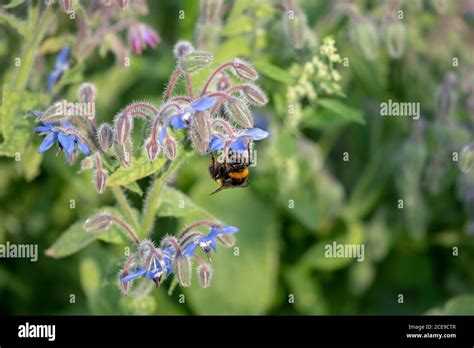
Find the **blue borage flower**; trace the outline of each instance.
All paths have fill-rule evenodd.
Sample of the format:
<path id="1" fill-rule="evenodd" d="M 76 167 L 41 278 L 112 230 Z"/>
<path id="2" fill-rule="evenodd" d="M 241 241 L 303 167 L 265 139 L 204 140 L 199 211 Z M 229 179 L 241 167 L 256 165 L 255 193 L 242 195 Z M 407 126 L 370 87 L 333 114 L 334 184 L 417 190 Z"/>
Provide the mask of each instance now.
<path id="1" fill-rule="evenodd" d="M 38 153 L 42 153 L 46 151 L 52 147 L 57 142 L 59 146 L 66 154 L 68 160 L 73 153 L 77 147 L 86 156 L 90 154 L 90 150 L 87 145 L 81 142 L 75 135 L 71 134 L 66 134 L 59 129 L 62 128 L 71 128 L 74 126 L 69 122 L 64 121 L 57 123 L 43 123 L 42 125 L 35 128 L 35 131 L 42 135 L 46 134 L 46 135 L 39 147 Z M 41 114 L 34 112 L 31 113 L 37 117 L 41 117 Z"/>
<path id="2" fill-rule="evenodd" d="M 200 247 L 202 251 L 206 253 L 206 255 L 210 255 L 211 247 L 217 253 L 217 247 L 216 240 L 219 235 L 228 234 L 233 234 L 239 231 L 239 228 L 232 226 L 223 226 L 220 228 L 211 227 L 210 231 L 207 235 L 203 235 L 197 238 L 191 242 L 184 248 L 183 255 L 190 257 L 194 254 L 197 247 Z"/>
<path id="3" fill-rule="evenodd" d="M 153 257 L 148 270 L 144 267 L 139 266 L 133 271 L 120 279 L 120 282 L 127 283 L 137 278 L 144 276 L 148 279 L 154 281 L 158 285 L 161 283 L 162 279 L 168 278 L 173 272 L 171 265 L 171 260 L 175 251 L 172 247 L 168 247 L 163 254 L 163 258 L 161 262 L 157 257 Z"/>
<path id="4" fill-rule="evenodd" d="M 157 256 L 153 255 L 148 267 L 138 264 L 133 271 L 128 270 L 120 276 L 120 282 L 125 285 L 130 282 L 141 277 L 145 277 L 150 280 L 154 281 L 158 287 L 163 280 L 166 279 L 172 274 L 173 274 L 172 263 L 177 254 L 173 246 L 167 246 L 164 250 L 160 250 L 161 261 Z M 198 246 L 209 258 L 211 248 L 217 253 L 217 239 L 220 235 L 233 234 L 239 231 L 238 227 L 230 226 L 219 226 L 215 225 L 210 227 L 210 232 L 206 235 L 198 234 L 197 238 L 191 240 L 182 247 L 184 247 L 181 251 L 181 255 L 187 258 L 191 258 L 195 253 Z"/>
<path id="5" fill-rule="evenodd" d="M 269 133 L 259 128 L 252 128 L 237 132 L 231 137 L 226 139 L 221 135 L 213 135 L 209 143 L 208 153 L 212 152 L 228 147 L 235 151 L 241 151 L 246 150 L 249 142 L 252 141 L 256 141 L 264 139 L 268 137 Z"/>
<path id="6" fill-rule="evenodd" d="M 159 139 L 160 144 L 163 144 L 168 126 L 171 125 L 175 131 L 179 129 L 183 129 L 188 127 L 190 117 L 194 112 L 199 111 L 205 111 L 213 107 L 216 102 L 215 98 L 209 97 L 204 97 L 190 104 L 186 107 L 180 110 L 177 114 L 173 115 L 167 119 L 161 130 L 160 134 Z"/>
<path id="7" fill-rule="evenodd" d="M 68 46 L 64 46 L 56 57 L 54 68 L 48 75 L 48 90 L 50 94 L 52 94 L 53 88 L 59 80 L 63 74 L 69 67 L 68 60 L 70 51 Z"/>

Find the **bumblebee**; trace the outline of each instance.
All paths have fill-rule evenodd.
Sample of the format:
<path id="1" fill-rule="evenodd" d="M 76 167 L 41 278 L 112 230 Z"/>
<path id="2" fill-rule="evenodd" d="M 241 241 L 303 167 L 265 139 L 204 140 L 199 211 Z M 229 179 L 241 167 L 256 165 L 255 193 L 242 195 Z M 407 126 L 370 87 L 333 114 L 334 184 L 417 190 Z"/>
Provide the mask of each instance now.
<path id="1" fill-rule="evenodd" d="M 233 188 L 243 188 L 248 186 L 249 184 L 248 180 L 249 172 L 250 156 L 249 160 L 241 162 L 225 161 L 222 163 L 217 162 L 213 154 L 211 154 L 211 163 L 209 167 L 210 174 L 213 179 L 220 186 L 218 189 L 211 193 L 211 195 L 219 192 L 224 189 Z M 249 153 L 250 155 L 250 148 Z"/>

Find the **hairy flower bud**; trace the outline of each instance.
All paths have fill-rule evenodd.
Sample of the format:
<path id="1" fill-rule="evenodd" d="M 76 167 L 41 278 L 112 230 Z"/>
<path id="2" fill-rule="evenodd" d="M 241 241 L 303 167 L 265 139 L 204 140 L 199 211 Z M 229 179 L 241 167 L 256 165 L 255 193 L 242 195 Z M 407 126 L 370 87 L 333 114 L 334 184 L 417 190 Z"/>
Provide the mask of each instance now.
<path id="1" fill-rule="evenodd" d="M 201 111 L 196 111 L 191 119 L 190 128 L 190 135 L 192 142 L 200 154 L 205 154 L 207 150 L 209 142 L 211 138 L 212 132 L 211 124 L 209 119 L 209 115 L 205 112 Z"/>
<path id="2" fill-rule="evenodd" d="M 191 285 L 192 273 L 191 264 L 191 260 L 187 257 L 183 255 L 177 255 L 172 262 L 172 268 L 176 278 L 179 284 L 184 287 L 188 287 Z"/>
<path id="3" fill-rule="evenodd" d="M 160 145 L 152 136 L 145 141 L 145 150 L 150 161 L 154 161 L 159 153 L 160 151 Z"/>
<path id="4" fill-rule="evenodd" d="M 112 225 L 113 219 L 112 221 L 112 216 L 109 214 L 105 213 L 103 214 L 99 214 L 91 217 L 86 220 L 83 226 L 86 231 L 89 232 L 97 232 L 106 230 Z"/>
<path id="5" fill-rule="evenodd" d="M 177 151 L 177 145 L 176 141 L 173 136 L 167 135 L 165 139 L 164 146 L 164 151 L 165 155 L 168 159 L 172 160 L 176 157 Z"/>
<path id="6" fill-rule="evenodd" d="M 186 72 L 191 74 L 211 64 L 213 59 L 213 57 L 211 53 L 199 51 L 194 51 L 183 56 L 180 60 L 179 64 L 181 69 Z"/>
<path id="7" fill-rule="evenodd" d="M 284 25 L 286 33 L 292 45 L 295 49 L 299 49 L 303 48 L 306 28 L 306 17 L 301 11 L 297 10 L 290 9 L 284 13 Z"/>
<path id="8" fill-rule="evenodd" d="M 402 22 L 397 21 L 389 24 L 387 28 L 387 33 L 386 37 L 387 43 L 387 47 L 389 54 L 392 58 L 399 58 L 404 55 L 405 47 L 405 28 Z"/>
<path id="9" fill-rule="evenodd" d="M 459 163 L 461 171 L 466 174 L 472 172 L 472 171 L 474 167 L 474 144 L 469 144 L 463 148 L 460 157 L 460 163 Z"/>
<path id="10" fill-rule="evenodd" d="M 112 128 L 109 124 L 105 123 L 101 125 L 100 126 L 97 131 L 97 137 L 99 145 L 102 150 L 106 152 L 110 149 L 113 143 L 113 130 Z"/>
<path id="11" fill-rule="evenodd" d="M 199 281 L 202 288 L 208 288 L 210 284 L 212 276 L 212 271 L 211 267 L 203 262 L 203 263 L 199 265 L 197 270 L 198 274 Z"/>
<path id="12" fill-rule="evenodd" d="M 247 100 L 253 104 L 258 106 L 262 106 L 268 103 L 268 99 L 266 95 L 257 85 L 250 83 L 249 83 L 242 86 L 242 92 L 246 99 Z"/>
<path id="13" fill-rule="evenodd" d="M 253 128 L 253 120 L 251 112 L 249 108 L 246 103 L 241 100 L 237 98 L 231 98 L 225 102 L 224 106 L 228 116 L 232 118 L 236 123 L 245 128 Z"/>
<path id="14" fill-rule="evenodd" d="M 116 118 L 115 123 L 115 138 L 117 143 L 121 144 L 125 143 L 127 139 L 129 139 L 131 134 L 132 124 L 131 119 L 125 114 L 121 114 Z"/>
<path id="15" fill-rule="evenodd" d="M 174 54 L 176 58 L 180 59 L 194 51 L 194 48 L 192 44 L 188 41 L 178 41 L 175 45 L 173 51 Z"/>
<path id="16" fill-rule="evenodd" d="M 120 144 L 116 142 L 114 143 L 114 147 L 118 157 L 123 167 L 128 167 L 131 165 L 132 159 L 132 148 L 130 140 L 128 140 L 124 143 Z"/>
<path id="17" fill-rule="evenodd" d="M 93 181 L 96 189 L 98 193 L 103 193 L 105 189 L 108 176 L 108 172 L 104 169 L 94 170 Z"/>
<path id="18" fill-rule="evenodd" d="M 81 84 L 78 90 L 78 100 L 81 102 L 94 102 L 96 95 L 96 88 L 94 84 L 87 82 Z"/>
<path id="19" fill-rule="evenodd" d="M 61 7 L 64 12 L 69 14 L 72 10 L 72 5 L 73 1 L 71 0 L 59 0 L 60 7 Z"/>
<path id="20" fill-rule="evenodd" d="M 53 104 L 49 107 L 46 110 L 38 119 L 39 121 L 47 123 L 54 123 L 66 120 L 68 118 L 67 111 L 63 105 L 67 105 L 67 101 L 65 100 L 61 100 L 63 101 L 58 101 Z"/>
<path id="21" fill-rule="evenodd" d="M 364 18 L 360 18 L 352 21 L 351 23 L 350 36 L 353 43 L 357 48 L 359 50 L 363 53 L 364 57 L 370 60 L 377 58 L 379 51 L 379 38 L 377 30 L 374 24 L 371 20 Z"/>
<path id="22" fill-rule="evenodd" d="M 258 72 L 247 62 L 241 59 L 237 58 L 235 58 L 232 63 L 232 68 L 233 66 L 232 72 L 238 77 L 244 80 L 252 81 L 258 79 Z"/>

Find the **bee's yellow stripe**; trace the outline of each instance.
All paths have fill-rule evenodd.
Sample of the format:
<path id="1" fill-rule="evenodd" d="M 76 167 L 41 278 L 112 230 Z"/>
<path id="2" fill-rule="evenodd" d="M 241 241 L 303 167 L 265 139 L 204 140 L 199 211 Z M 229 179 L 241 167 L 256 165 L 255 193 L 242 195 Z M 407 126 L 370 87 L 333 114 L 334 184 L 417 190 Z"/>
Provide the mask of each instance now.
<path id="1" fill-rule="evenodd" d="M 249 172 L 248 167 L 244 167 L 246 168 L 243 171 L 239 172 L 229 172 L 228 175 L 233 179 L 246 179 L 244 178 L 248 177 Z"/>

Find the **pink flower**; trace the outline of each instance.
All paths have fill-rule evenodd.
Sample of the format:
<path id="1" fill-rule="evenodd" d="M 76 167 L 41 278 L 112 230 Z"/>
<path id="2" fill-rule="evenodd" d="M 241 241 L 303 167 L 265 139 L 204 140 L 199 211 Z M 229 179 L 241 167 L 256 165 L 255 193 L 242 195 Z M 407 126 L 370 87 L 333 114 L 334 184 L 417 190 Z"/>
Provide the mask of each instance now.
<path id="1" fill-rule="evenodd" d="M 141 55 L 144 48 L 149 47 L 154 48 L 160 43 L 161 39 L 157 33 L 153 29 L 145 25 L 141 24 L 131 28 L 129 32 L 129 40 L 132 48 L 135 53 Z"/>

